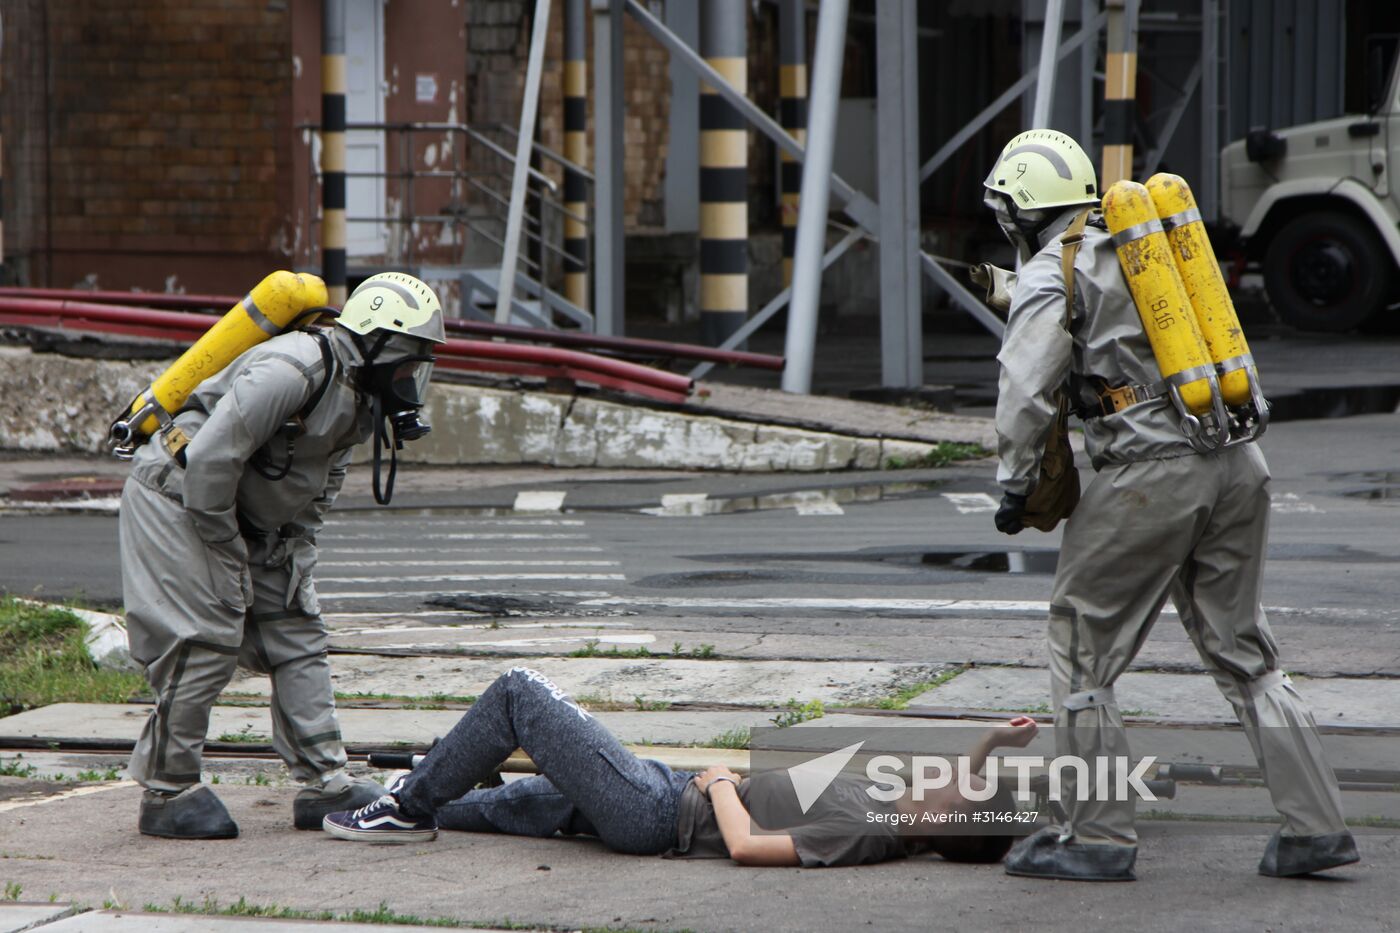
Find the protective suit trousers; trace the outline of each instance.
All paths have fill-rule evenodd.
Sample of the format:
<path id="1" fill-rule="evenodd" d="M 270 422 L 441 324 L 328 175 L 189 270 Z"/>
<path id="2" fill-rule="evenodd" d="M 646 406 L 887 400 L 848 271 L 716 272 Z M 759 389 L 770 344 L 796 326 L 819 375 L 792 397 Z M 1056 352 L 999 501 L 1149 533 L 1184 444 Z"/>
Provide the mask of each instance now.
<path id="1" fill-rule="evenodd" d="M 1200 657 L 1246 731 L 1287 836 L 1321 835 L 1345 830 L 1335 775 L 1325 761 L 1313 716 L 1280 668 L 1278 648 L 1260 603 L 1270 505 L 1268 468 L 1256 445 L 1246 444 L 1212 454 L 1108 466 L 1098 473 L 1066 526 L 1050 609 L 1049 640 L 1057 755 L 1127 757 L 1128 743 L 1112 687 L 1140 649 L 1169 595 Z M 1134 801 L 1094 800 L 1079 802 L 1067 791 L 1068 831 L 1078 843 L 1135 845 Z"/>
<path id="2" fill-rule="evenodd" d="M 310 783 L 345 766 L 346 760 L 335 709 L 327 651 L 328 637 L 322 618 L 284 607 L 289 578 L 286 568 L 265 568 L 260 562 L 262 548 L 250 543 L 253 605 L 246 608 L 238 560 L 204 544 L 181 504 L 129 479 L 124 488 L 120 520 L 124 597 L 132 657 L 143 665 L 157 702 L 136 745 L 128 768 L 133 778 L 148 788 L 176 793 L 199 782 L 203 748 L 213 705 L 239 665 L 271 676 L 273 745 L 296 779 Z"/>

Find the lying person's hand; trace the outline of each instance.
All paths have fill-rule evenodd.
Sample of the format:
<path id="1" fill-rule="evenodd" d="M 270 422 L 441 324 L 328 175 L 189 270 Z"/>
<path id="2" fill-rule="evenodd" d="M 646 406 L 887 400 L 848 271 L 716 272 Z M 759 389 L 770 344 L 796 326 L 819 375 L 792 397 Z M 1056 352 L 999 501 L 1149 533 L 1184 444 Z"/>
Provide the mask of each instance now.
<path id="1" fill-rule="evenodd" d="M 998 746 L 1025 747 L 1034 739 L 1038 731 L 1038 725 L 1034 719 L 1028 716 L 1019 716 L 1010 720 L 1008 724 L 995 730 Z"/>
<path id="2" fill-rule="evenodd" d="M 697 775 L 694 779 L 695 784 L 701 792 L 708 796 L 711 785 L 718 781 L 730 781 L 734 783 L 736 790 L 741 777 L 724 765 L 714 765 Z"/>

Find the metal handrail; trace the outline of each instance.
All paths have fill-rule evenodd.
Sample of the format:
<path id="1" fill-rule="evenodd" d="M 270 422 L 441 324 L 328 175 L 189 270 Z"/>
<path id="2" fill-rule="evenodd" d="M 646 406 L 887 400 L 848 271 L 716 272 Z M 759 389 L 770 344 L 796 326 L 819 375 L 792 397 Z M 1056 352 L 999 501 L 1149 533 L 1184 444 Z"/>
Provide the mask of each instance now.
<path id="1" fill-rule="evenodd" d="M 595 183 L 594 176 L 590 171 L 540 143 L 535 142 L 532 147 L 541 155 L 564 168 L 571 170 L 583 176 L 586 182 L 591 185 Z M 502 131 L 517 139 L 519 134 L 517 129 L 507 124 L 499 123 L 483 124 L 493 130 Z"/>

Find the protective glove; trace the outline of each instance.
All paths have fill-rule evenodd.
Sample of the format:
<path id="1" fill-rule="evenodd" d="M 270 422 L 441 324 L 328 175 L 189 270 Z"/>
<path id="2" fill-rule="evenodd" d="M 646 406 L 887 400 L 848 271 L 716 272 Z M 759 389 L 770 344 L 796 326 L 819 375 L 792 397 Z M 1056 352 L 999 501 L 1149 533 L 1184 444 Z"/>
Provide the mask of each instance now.
<path id="1" fill-rule="evenodd" d="M 289 580 L 284 599 L 284 607 L 289 609 L 298 604 L 306 614 L 315 615 L 319 610 L 319 602 L 314 586 L 312 572 L 317 562 L 317 547 L 311 539 L 303 537 L 288 537 L 278 540 L 266 562 L 267 567 L 281 567 L 287 569 Z"/>
<path id="2" fill-rule="evenodd" d="M 1009 492 L 1005 492 L 995 516 L 995 525 L 998 531 L 1010 535 L 1016 534 L 1023 530 L 1024 526 L 1022 522 L 1027 500 L 1026 496 Z"/>

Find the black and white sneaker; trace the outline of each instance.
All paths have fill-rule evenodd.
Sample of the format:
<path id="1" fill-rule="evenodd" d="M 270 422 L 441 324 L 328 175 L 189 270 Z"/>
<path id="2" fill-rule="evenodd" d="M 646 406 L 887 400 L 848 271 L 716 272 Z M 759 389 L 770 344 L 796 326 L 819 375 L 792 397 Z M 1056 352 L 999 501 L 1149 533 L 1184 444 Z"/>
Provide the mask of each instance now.
<path id="1" fill-rule="evenodd" d="M 418 819 L 403 813 L 399 808 L 397 799 L 391 794 L 386 794 L 358 810 L 333 813 L 326 816 L 322 824 L 324 830 L 341 839 L 372 843 L 407 843 L 435 840 L 438 830 L 436 820 L 432 817 Z"/>

